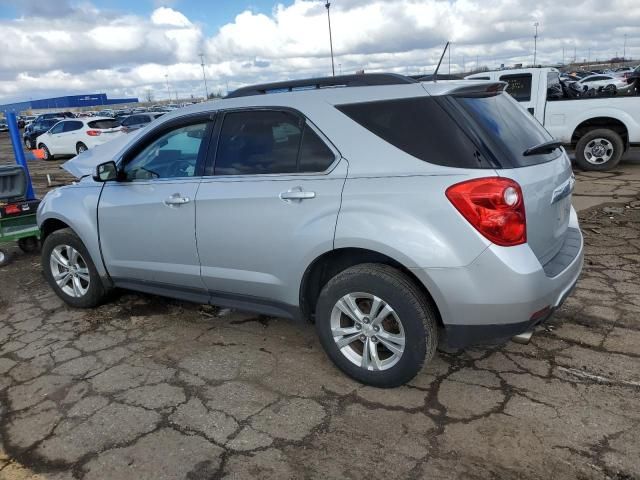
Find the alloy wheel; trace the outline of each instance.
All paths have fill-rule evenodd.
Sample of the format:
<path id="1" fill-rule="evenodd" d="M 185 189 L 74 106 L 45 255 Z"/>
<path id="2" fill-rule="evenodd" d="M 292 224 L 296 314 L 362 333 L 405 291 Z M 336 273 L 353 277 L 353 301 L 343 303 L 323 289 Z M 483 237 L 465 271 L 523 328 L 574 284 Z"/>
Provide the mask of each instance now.
<path id="1" fill-rule="evenodd" d="M 403 354 L 406 341 L 403 325 L 395 311 L 386 301 L 372 294 L 363 292 L 355 292 L 345 295 L 337 301 L 332 310 L 330 322 L 333 339 L 341 353 L 352 363 L 366 370 L 377 371 L 386 370 L 397 364 Z"/>
<path id="2" fill-rule="evenodd" d="M 79 298 L 85 295 L 89 289 L 90 281 L 90 275 L 87 265 L 79 251 L 68 245 L 59 245 L 52 250 L 50 256 L 50 268 L 54 280 L 60 289 L 67 295 L 75 298 Z"/>

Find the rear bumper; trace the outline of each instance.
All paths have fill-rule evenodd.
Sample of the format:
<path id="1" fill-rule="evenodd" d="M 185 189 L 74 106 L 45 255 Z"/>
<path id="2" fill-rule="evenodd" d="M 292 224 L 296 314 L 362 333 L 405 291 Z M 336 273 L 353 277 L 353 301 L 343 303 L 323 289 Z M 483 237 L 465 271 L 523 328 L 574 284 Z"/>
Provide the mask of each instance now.
<path id="1" fill-rule="evenodd" d="M 583 239 L 574 216 L 566 241 L 560 252 L 549 262 L 543 266 L 528 246 L 506 247 L 490 246 L 471 264 L 465 267 L 449 269 L 417 269 L 413 272 L 422 280 L 432 294 L 440 312 L 444 324 L 446 340 L 449 346 L 459 348 L 474 344 L 500 342 L 522 333 L 543 322 L 563 303 L 575 286 L 583 266 Z"/>

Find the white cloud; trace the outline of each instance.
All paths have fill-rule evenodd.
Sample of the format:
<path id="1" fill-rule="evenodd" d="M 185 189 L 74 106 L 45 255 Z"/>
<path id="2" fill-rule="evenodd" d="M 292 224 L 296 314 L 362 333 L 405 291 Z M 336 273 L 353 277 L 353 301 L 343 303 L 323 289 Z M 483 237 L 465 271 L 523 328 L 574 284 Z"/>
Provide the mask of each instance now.
<path id="1" fill-rule="evenodd" d="M 223 91 L 245 83 L 330 74 L 330 65 L 326 9 L 321 1 L 299 0 L 288 6 L 277 4 L 269 15 L 249 11 L 239 12 L 233 21 L 223 26 L 213 36 L 206 38 L 201 27 L 179 11 L 179 2 L 157 1 L 157 8 L 146 17 L 103 11 L 86 2 L 75 6 L 66 1 L 57 12 L 40 10 L 35 0 L 25 1 L 21 18 L 0 22 L 0 100 L 18 100 L 58 94 L 104 91 L 112 95 L 143 95 L 146 88 L 154 88 L 157 99 L 166 96 L 165 74 L 169 76 L 171 91 L 199 95 L 203 94 L 202 75 L 198 54 L 205 51 L 210 88 Z M 347 74 L 359 69 L 405 73 L 429 72 L 434 68 L 446 40 L 452 40 L 451 68 L 453 72 L 479 64 L 491 66 L 532 61 L 533 21 L 541 22 L 537 57 L 544 62 L 559 62 L 564 48 L 567 60 L 575 54 L 578 58 L 602 59 L 622 55 L 623 39 L 627 33 L 627 55 L 640 56 L 640 2 L 636 0 L 610 0 L 604 9 L 599 1 L 560 2 L 548 0 L 341 0 L 332 3 L 331 16 L 337 69 Z M 449 68 L 447 55 L 443 69 Z"/>

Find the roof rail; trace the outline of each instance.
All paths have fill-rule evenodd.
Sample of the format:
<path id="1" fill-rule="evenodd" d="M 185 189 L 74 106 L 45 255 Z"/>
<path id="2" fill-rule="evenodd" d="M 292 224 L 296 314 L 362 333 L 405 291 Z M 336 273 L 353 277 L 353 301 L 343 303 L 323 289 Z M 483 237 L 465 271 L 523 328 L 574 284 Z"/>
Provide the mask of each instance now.
<path id="1" fill-rule="evenodd" d="M 394 85 L 401 84 L 417 83 L 417 80 L 406 76 L 392 73 L 369 73 L 365 74 L 345 75 L 333 77 L 325 77 L 278 82 L 262 84 L 244 87 L 236 90 L 228 94 L 225 98 L 233 98 L 266 94 L 326 88 L 345 87 L 372 86 Z"/>

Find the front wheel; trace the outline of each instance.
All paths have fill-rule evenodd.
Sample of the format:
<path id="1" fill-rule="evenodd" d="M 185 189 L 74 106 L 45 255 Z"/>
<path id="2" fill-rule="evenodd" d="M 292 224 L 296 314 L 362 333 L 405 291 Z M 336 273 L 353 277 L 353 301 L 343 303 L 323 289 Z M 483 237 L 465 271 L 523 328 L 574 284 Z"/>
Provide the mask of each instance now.
<path id="1" fill-rule="evenodd" d="M 595 171 L 602 171 L 614 168 L 620 161 L 624 152 L 624 144 L 622 139 L 618 133 L 608 129 L 596 129 L 590 131 L 583 135 L 577 143 L 575 154 L 576 162 L 581 169 Z"/>
<path id="2" fill-rule="evenodd" d="M 362 264 L 350 268 L 340 273 L 328 282 L 321 292 L 316 309 L 316 328 L 322 345 L 328 355 L 341 370 L 354 379 L 365 384 L 386 388 L 399 386 L 411 380 L 434 354 L 438 343 L 436 314 L 428 299 L 408 276 L 393 267 L 380 264 Z"/>
<path id="3" fill-rule="evenodd" d="M 76 149 L 78 155 L 84 152 L 88 149 L 86 145 L 85 144 L 80 142 L 80 143 L 77 144 Z"/>
<path id="4" fill-rule="evenodd" d="M 25 146 L 28 150 L 32 150 L 33 148 L 33 143 L 31 139 L 27 138 L 26 137 L 24 141 L 25 145 Z"/>
<path id="5" fill-rule="evenodd" d="M 52 159 L 53 157 L 50 152 L 48 148 L 45 144 L 40 144 L 39 147 L 43 152 L 43 160 L 47 161 Z"/>
<path id="6" fill-rule="evenodd" d="M 106 296 L 106 292 L 92 260 L 86 248 L 78 236 L 70 229 L 63 229 L 54 232 L 45 239 L 42 248 L 42 265 L 45 277 L 50 286 L 61 299 L 71 306 L 79 308 L 89 308 L 99 305 Z"/>

